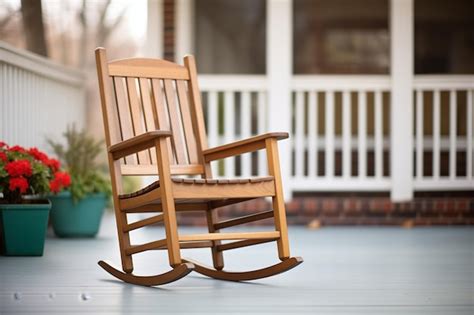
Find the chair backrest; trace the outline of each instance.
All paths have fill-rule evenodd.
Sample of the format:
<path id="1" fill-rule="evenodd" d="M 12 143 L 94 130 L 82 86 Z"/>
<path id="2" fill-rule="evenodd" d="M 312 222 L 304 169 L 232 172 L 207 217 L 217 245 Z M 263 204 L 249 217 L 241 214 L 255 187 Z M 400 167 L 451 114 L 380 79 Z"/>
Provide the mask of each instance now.
<path id="1" fill-rule="evenodd" d="M 171 130 L 173 135 L 168 141 L 172 174 L 183 174 L 196 175 L 205 173 L 205 167 L 202 156 L 202 151 L 207 148 L 207 142 L 201 100 L 197 82 L 196 66 L 193 56 L 185 56 L 184 61 L 184 66 L 160 59 L 135 58 L 118 60 L 108 62 L 104 48 L 97 48 L 96 53 L 96 58 L 105 130 L 106 142 L 108 146 L 152 130 Z M 122 162 L 121 169 L 122 175 L 157 175 L 155 148 L 125 158 Z"/>

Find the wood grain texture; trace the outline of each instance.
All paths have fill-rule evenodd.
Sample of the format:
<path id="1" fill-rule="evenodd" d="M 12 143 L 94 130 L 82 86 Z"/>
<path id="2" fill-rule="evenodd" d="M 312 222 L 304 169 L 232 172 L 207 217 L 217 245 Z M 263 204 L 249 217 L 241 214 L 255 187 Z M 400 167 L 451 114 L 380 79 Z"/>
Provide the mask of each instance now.
<path id="1" fill-rule="evenodd" d="M 287 271 L 292 269 L 302 263 L 303 259 L 300 257 L 292 257 L 274 265 L 264 268 L 256 270 L 240 272 L 233 272 L 216 270 L 205 266 L 199 263 L 192 260 L 183 259 L 185 262 L 194 264 L 194 270 L 199 273 L 212 278 L 220 280 L 233 281 L 247 281 L 260 279 L 273 276 Z"/>
<path id="2" fill-rule="evenodd" d="M 107 63 L 104 49 L 98 49 L 97 54 L 98 73 L 104 112 L 104 125 L 108 140 L 109 165 L 112 179 L 115 214 L 123 269 L 128 275 L 120 272 L 104 262 L 100 262 L 101 266 L 117 278 L 134 283 L 162 282 L 180 278 L 189 271 L 182 263 L 180 250 L 186 248 L 211 247 L 214 271 L 200 268 L 205 272 L 217 273 L 215 278 L 244 280 L 261 278 L 287 270 L 301 262 L 290 257 L 278 153 L 276 141 L 289 137 L 287 133 L 267 133 L 214 148 L 208 149 L 204 117 L 197 77 L 196 63 L 193 56 L 185 56 L 184 67 L 167 61 L 141 58 L 123 59 Z M 278 256 L 283 262 L 273 266 L 248 272 L 231 274 L 224 271 L 223 250 L 255 245 L 274 240 L 278 242 Z M 267 148 L 267 159 L 270 177 L 261 178 L 213 179 L 209 161 L 263 149 Z M 148 278 L 138 278 L 131 274 L 134 268 L 131 255 L 157 249 L 166 249 L 170 266 L 176 269 L 168 273 Z M 219 222 L 216 207 L 260 197 L 272 197 L 274 210 Z M 179 235 L 175 211 L 205 211 L 209 234 Z M 121 141 L 117 143 L 110 141 L 107 89 L 104 83 L 109 77 L 113 78 Z M 144 243 L 140 245 L 131 245 L 129 233 L 163 221 L 166 237 L 161 240 Z M 121 175 L 159 175 L 159 180 L 136 192 L 128 194 L 122 194 Z M 275 231 L 232 233 L 220 233 L 220 229 L 239 225 L 268 218 L 275 216 Z M 128 224 L 127 213 L 161 212 L 163 213 Z M 242 113 L 248 116 L 250 109 L 250 93 L 245 93 Z M 171 178 L 175 175 L 201 175 L 201 178 Z M 242 240 L 231 244 L 222 244 L 221 240 Z M 249 156 L 245 156 L 243 166 L 250 167 Z M 250 176 L 250 171 L 246 168 L 242 173 Z M 124 157 L 125 165 L 119 164 Z M 244 132 L 249 134 L 246 126 Z"/>
<path id="3" fill-rule="evenodd" d="M 288 138 L 288 133 L 284 132 L 275 132 L 271 133 L 267 133 L 242 140 L 230 143 L 220 146 L 208 149 L 203 152 L 206 162 L 221 159 L 232 156 L 254 151 L 265 148 L 265 140 L 268 139 L 273 138 L 277 140 L 282 140 Z"/>

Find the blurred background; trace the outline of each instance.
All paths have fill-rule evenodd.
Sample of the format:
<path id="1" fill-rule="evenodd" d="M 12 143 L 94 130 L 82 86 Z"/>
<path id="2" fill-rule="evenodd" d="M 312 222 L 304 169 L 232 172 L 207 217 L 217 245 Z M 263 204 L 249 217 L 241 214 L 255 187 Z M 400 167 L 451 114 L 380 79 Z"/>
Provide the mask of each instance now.
<path id="1" fill-rule="evenodd" d="M 129 1 L 123 0 L 0 0 L 0 138 L 8 143 L 47 149 L 45 137 L 58 138 L 70 123 L 86 128 L 98 139 L 104 138 L 93 50 L 99 46 L 106 47 L 110 59 L 138 56 L 161 58 L 181 63 L 184 54 L 196 55 L 210 147 L 269 131 L 290 131 L 291 139 L 282 143 L 280 150 L 290 223 L 315 226 L 339 224 L 404 225 L 474 224 L 473 131 L 474 49 L 474 1 L 468 0 L 150 0 Z M 256 176 L 266 174 L 264 158 L 256 153 L 214 163 L 214 173 L 221 177 Z M 233 216 L 268 207 L 264 201 L 227 208 L 223 216 Z M 190 216 L 182 219 L 188 224 L 205 224 L 204 218 Z"/>

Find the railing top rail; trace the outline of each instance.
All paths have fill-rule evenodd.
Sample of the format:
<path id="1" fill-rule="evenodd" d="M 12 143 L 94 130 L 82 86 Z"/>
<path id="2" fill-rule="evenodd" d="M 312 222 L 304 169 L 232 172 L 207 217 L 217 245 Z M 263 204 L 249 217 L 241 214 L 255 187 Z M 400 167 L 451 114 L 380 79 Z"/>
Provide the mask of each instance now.
<path id="1" fill-rule="evenodd" d="M 199 82 L 201 90 L 209 91 L 236 90 L 259 91 L 267 89 L 267 80 L 265 75 L 213 75 L 206 74 L 202 75 L 199 75 Z"/>
<path id="2" fill-rule="evenodd" d="M 58 64 L 46 58 L 24 50 L 16 48 L 4 42 L 0 41 L 0 63 L 5 63 L 33 72 L 42 76 L 74 86 L 82 86 L 85 81 L 85 74 L 81 71 Z"/>
<path id="3" fill-rule="evenodd" d="M 416 75 L 414 79 L 414 88 L 424 90 L 424 89 L 429 90 L 435 89 L 439 90 L 462 89 L 474 89 L 474 75 Z"/>
<path id="4" fill-rule="evenodd" d="M 391 83 L 389 75 L 294 75 L 292 79 L 292 86 L 294 90 L 330 90 L 341 91 L 345 90 L 349 91 L 364 90 L 386 90 L 390 89 L 390 85 Z"/>

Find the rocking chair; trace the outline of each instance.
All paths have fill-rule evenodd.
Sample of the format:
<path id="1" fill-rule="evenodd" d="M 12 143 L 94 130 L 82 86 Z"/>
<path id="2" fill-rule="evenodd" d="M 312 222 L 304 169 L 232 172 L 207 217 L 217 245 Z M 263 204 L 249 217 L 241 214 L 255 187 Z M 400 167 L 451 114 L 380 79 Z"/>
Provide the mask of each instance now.
<path id="1" fill-rule="evenodd" d="M 285 209 L 282 188 L 277 144 L 277 140 L 288 138 L 288 133 L 269 133 L 213 148 L 208 148 L 194 56 L 185 56 L 183 66 L 165 60 L 134 58 L 108 62 L 104 48 L 98 48 L 95 52 L 109 165 L 112 185 L 114 207 L 123 272 L 102 261 L 98 262 L 100 266 L 115 277 L 129 283 L 148 286 L 160 285 L 180 279 L 192 271 L 217 279 L 235 281 L 252 280 L 271 276 L 289 270 L 304 261 L 298 257 L 290 257 Z M 221 159 L 265 148 L 267 154 L 269 177 L 224 180 L 212 178 L 210 162 Z M 280 262 L 264 269 L 240 272 L 229 272 L 224 269 L 223 251 L 264 243 L 276 240 Z M 159 275 L 149 276 L 134 276 L 132 256 L 141 252 L 160 249 L 167 250 L 171 271 Z M 273 210 L 224 221 L 218 221 L 216 208 L 261 197 L 272 197 Z M 204 211 L 207 217 L 209 234 L 178 235 L 176 211 Z M 138 245 L 131 245 L 129 233 L 134 230 L 163 221 L 166 234 L 164 239 Z M 219 233 L 222 229 L 272 217 L 274 217 L 275 231 L 244 233 Z M 136 192 L 129 194 L 123 194 L 121 178 L 126 175 L 159 175 L 159 180 Z M 196 262 L 181 258 L 181 250 L 189 248 L 208 248 L 212 249 L 213 267 L 208 267 Z M 131 223 L 127 219 L 127 213 L 147 213 L 159 213 L 154 216 Z M 183 178 L 182 175 L 198 176 L 201 178 Z M 222 240 L 234 240 L 229 243 L 221 243 Z"/>

